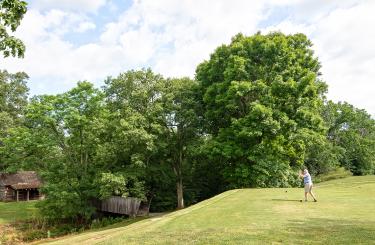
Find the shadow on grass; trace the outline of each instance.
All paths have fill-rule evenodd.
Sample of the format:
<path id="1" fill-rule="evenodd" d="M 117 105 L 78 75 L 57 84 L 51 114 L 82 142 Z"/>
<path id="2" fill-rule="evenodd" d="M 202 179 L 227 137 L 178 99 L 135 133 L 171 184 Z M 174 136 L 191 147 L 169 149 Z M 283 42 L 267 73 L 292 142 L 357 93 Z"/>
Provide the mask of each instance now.
<path id="1" fill-rule="evenodd" d="M 375 222 L 366 222 L 350 220 L 339 220 L 322 218 L 320 219 L 298 220 L 290 220 L 282 229 L 268 228 L 263 229 L 259 228 L 241 227 L 237 229 L 210 228 L 197 230 L 183 230 L 179 231 L 157 230 L 145 233 L 128 234 L 116 237 L 114 240 L 109 240 L 107 244 L 189 244 L 288 244 L 367 244 L 375 244 Z"/>
<path id="2" fill-rule="evenodd" d="M 300 199 L 270 199 L 273 201 L 283 201 L 298 202 L 302 202 L 302 200 Z"/>
<path id="3" fill-rule="evenodd" d="M 290 221 L 287 227 L 288 233 L 293 233 L 297 236 L 302 238 L 301 241 L 320 242 L 331 244 L 375 244 L 375 221 L 367 221 L 338 219 L 316 218 L 305 220 L 296 220 Z"/>

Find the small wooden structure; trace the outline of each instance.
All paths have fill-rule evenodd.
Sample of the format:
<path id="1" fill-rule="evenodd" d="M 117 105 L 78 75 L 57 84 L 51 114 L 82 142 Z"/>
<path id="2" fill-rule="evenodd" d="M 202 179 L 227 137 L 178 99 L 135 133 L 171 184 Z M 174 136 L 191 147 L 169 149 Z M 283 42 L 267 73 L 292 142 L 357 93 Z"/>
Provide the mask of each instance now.
<path id="1" fill-rule="evenodd" d="M 32 171 L 21 171 L 16 173 L 11 174 L 5 173 L 0 173 L 0 201 L 22 201 L 37 200 L 43 198 L 39 190 L 42 185 L 42 182 L 36 172 Z"/>
<path id="2" fill-rule="evenodd" d="M 99 207 L 97 208 L 101 211 L 114 213 L 119 214 L 125 214 L 133 217 L 137 215 L 140 206 L 141 200 L 137 198 L 113 196 L 109 198 L 101 201 Z"/>

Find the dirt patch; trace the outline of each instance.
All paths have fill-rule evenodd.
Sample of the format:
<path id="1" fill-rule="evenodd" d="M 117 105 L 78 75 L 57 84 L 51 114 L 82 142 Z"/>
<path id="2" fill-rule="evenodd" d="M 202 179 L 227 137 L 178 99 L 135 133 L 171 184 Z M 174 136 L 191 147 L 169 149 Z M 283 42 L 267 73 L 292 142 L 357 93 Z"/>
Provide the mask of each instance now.
<path id="1" fill-rule="evenodd" d="M 18 234 L 16 229 L 10 225 L 0 225 L 0 245 L 7 245 L 20 244 L 24 244 L 24 243 L 21 239 L 21 238 Z"/>

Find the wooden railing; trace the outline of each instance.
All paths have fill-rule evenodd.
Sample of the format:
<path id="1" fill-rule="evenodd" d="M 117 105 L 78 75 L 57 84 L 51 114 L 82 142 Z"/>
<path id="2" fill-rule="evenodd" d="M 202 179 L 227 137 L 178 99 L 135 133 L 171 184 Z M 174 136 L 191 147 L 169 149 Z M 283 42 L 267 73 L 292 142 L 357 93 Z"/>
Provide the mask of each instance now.
<path id="1" fill-rule="evenodd" d="M 114 196 L 107 199 L 101 201 L 99 208 L 102 211 L 120 214 L 124 214 L 132 216 L 136 216 L 138 212 L 141 201 L 140 199 L 129 197 L 120 197 Z"/>

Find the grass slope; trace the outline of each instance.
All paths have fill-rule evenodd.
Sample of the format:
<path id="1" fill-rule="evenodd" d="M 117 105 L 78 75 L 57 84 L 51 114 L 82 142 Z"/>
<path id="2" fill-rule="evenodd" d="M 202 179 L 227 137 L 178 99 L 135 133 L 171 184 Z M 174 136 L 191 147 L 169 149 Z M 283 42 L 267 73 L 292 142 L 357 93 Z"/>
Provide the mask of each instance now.
<path id="1" fill-rule="evenodd" d="M 38 202 L 36 201 L 31 201 L 27 202 L 0 202 L 0 224 L 14 223 L 15 221 L 26 220 L 34 216 L 37 210 L 38 209 L 34 205 Z"/>
<path id="2" fill-rule="evenodd" d="M 303 196 L 303 190 L 294 188 L 286 189 L 239 189 L 226 192 L 183 210 L 177 211 L 158 218 L 151 218 L 123 227 L 96 232 L 91 232 L 55 241 L 55 244 L 176 244 L 306 244 L 375 244 L 375 176 L 366 176 L 364 177 L 352 177 L 344 179 L 329 181 L 317 185 L 315 189 L 319 202 L 298 202 Z"/>

